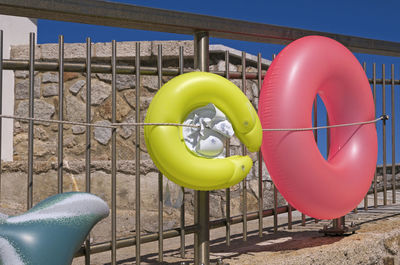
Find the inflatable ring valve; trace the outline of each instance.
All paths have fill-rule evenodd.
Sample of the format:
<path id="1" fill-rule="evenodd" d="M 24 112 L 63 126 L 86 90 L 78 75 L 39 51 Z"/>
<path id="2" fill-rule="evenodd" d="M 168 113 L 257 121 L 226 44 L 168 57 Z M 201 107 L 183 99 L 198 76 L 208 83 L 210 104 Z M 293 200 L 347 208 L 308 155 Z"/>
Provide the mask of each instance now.
<path id="1" fill-rule="evenodd" d="M 262 153 L 269 172 L 279 191 L 292 206 L 307 215 L 319 219 L 331 219 L 343 216 L 356 207 L 364 197 L 370 187 L 374 173 L 377 159 L 377 137 L 375 124 L 330 128 L 330 148 L 327 160 L 321 155 L 314 139 L 313 131 L 267 131 L 263 133 Z M 326 107 L 330 125 L 367 121 L 375 119 L 375 109 L 370 86 L 364 71 L 358 61 L 350 51 L 338 42 L 325 37 L 309 36 L 297 40 L 285 47 L 272 63 L 263 82 L 259 103 L 259 115 L 263 128 L 299 128 L 312 127 L 311 120 L 312 107 L 316 94 L 320 96 Z"/>
<path id="2" fill-rule="evenodd" d="M 204 72 L 193 72 L 180 75 L 167 82 L 158 92 L 153 99 L 148 109 L 145 120 L 146 123 L 183 123 L 188 114 L 194 110 L 212 103 L 224 113 L 232 124 L 236 135 L 251 152 L 255 152 L 261 147 L 262 135 L 261 125 L 257 113 L 247 98 L 238 87 L 228 80 L 215 74 Z M 227 188 L 240 182 L 249 172 L 253 163 L 249 156 L 232 156 L 227 158 L 213 159 L 198 156 L 189 150 L 184 141 L 181 126 L 145 126 L 144 133 L 147 150 L 158 169 L 169 179 L 179 185 L 196 190 L 211 190 Z"/>

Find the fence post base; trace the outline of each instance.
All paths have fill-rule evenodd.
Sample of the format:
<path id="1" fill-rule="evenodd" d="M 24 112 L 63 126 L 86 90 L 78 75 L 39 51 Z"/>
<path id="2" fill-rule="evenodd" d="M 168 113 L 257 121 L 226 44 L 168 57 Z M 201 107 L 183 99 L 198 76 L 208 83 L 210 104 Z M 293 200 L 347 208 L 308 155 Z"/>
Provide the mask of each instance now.
<path id="1" fill-rule="evenodd" d="M 346 226 L 345 221 L 345 216 L 335 219 L 333 219 L 333 223 L 331 228 L 325 225 L 323 229 L 319 230 L 320 233 L 324 233 L 325 236 L 340 236 L 348 234 L 354 234 L 355 232 L 356 231 L 360 229 L 360 226 L 353 223 L 353 222 L 349 225 L 351 226 Z"/>

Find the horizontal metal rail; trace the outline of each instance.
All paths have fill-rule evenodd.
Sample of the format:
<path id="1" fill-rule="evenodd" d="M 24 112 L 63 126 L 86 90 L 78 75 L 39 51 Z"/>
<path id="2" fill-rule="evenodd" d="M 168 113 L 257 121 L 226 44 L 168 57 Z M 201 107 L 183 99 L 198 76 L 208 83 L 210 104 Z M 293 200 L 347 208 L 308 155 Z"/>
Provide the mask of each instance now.
<path id="1" fill-rule="evenodd" d="M 21 71 L 29 69 L 29 61 L 13 60 L 3 60 L 3 70 L 19 70 Z M 58 62 L 45 62 L 35 61 L 35 71 L 51 71 L 56 72 L 59 68 Z M 86 63 L 64 63 L 64 72 L 78 72 L 83 73 L 86 69 Z M 112 68 L 110 64 L 99 64 L 91 63 L 91 73 L 112 73 Z M 136 70 L 134 66 L 116 66 L 116 74 L 135 74 Z M 157 67 L 152 67 L 140 66 L 140 75 L 158 75 Z M 181 74 L 179 69 L 167 68 L 162 68 L 162 76 L 176 76 Z M 242 79 L 242 72 L 235 72 L 231 71 L 230 74 L 230 79 Z M 246 72 L 246 79 L 254 80 L 258 78 L 256 72 Z M 211 71 L 214 73 L 222 76 L 225 75 L 225 71 Z M 184 69 L 184 73 L 192 72 L 194 69 Z M 262 71 L 262 76 L 265 76 L 266 71 Z"/>
<path id="2" fill-rule="evenodd" d="M 29 69 L 29 61 L 25 60 L 11 60 L 7 59 L 3 61 L 3 69 L 6 70 L 23 71 Z M 51 71 L 56 72 L 59 68 L 59 62 L 49 62 L 35 61 L 35 71 Z M 84 72 L 86 69 L 86 63 L 64 63 L 64 72 Z M 112 68 L 110 64 L 92 63 L 91 68 L 91 73 L 112 73 Z M 116 68 L 116 73 L 126 75 L 131 74 L 135 74 L 136 71 L 134 66 L 124 66 L 118 65 Z M 157 67 L 140 66 L 140 75 L 158 75 Z M 180 74 L 180 70 L 177 68 L 162 68 L 162 76 L 176 76 Z M 242 79 L 242 72 L 236 71 L 229 71 L 229 79 Z M 257 72 L 246 72 L 246 79 L 253 80 L 257 80 L 258 76 Z M 383 84 L 384 80 L 386 84 L 392 82 L 391 79 L 381 79 L 375 79 L 375 84 Z M 224 71 L 209 71 L 211 72 L 223 76 L 227 73 Z M 192 72 L 194 69 L 183 69 L 184 73 Z M 400 80 L 398 79 L 393 81 L 396 86 L 400 84 Z M 264 69 L 261 76 L 263 80 L 265 76 L 266 72 Z M 370 77 L 369 83 L 373 84 L 374 80 Z"/>
<path id="3" fill-rule="evenodd" d="M 210 37 L 214 37 L 285 45 L 301 37 L 311 35 L 318 35 L 330 37 L 342 43 L 354 52 L 400 57 L 400 43 L 331 33 L 265 24 L 232 19 L 167 10 L 138 6 L 127 4 L 94 0 L 9 0 L 0 0 L 0 14 L 82 23 L 147 30 L 193 35 L 196 31 L 203 31 L 208 32 Z"/>
<path id="4" fill-rule="evenodd" d="M 111 242 L 101 242 L 103 243 L 92 244 L 90 250 L 91 254 L 94 254 L 111 250 Z M 136 245 L 136 240 L 135 236 L 131 236 L 133 237 L 129 237 L 117 240 L 116 247 L 119 248 L 128 247 Z M 157 241 L 159 237 L 159 232 L 145 235 L 141 235 L 141 244 L 146 243 Z M 167 231 L 163 231 L 163 239 L 166 239 L 180 236 L 181 232 L 181 228 L 175 228 Z M 212 221 L 209 222 L 210 229 L 214 229 L 226 226 L 227 219 L 225 218 Z M 197 225 L 184 226 L 185 234 L 191 234 L 195 233 L 198 229 Z M 243 222 L 244 217 L 242 214 L 237 216 L 231 217 L 230 222 L 231 225 L 236 224 Z M 255 220 L 258 219 L 259 213 L 260 212 L 253 212 L 247 213 L 247 221 Z M 277 208 L 277 214 L 281 214 L 289 212 L 289 206 L 283 206 Z M 267 209 L 262 211 L 264 217 L 274 216 L 274 209 Z M 75 257 L 85 256 L 85 249 L 83 246 L 75 255 Z M 291 208 L 292 212 L 293 211 L 297 210 L 292 207 Z"/>

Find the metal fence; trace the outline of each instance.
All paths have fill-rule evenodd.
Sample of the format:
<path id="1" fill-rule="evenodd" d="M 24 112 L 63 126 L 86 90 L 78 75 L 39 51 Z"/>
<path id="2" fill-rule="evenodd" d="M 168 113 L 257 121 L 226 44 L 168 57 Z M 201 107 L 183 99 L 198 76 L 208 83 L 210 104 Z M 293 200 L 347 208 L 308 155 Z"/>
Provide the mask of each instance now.
<path id="1" fill-rule="evenodd" d="M 138 265 L 141 261 L 141 244 L 158 240 L 158 261 L 163 262 L 163 240 L 174 237 L 180 237 L 181 247 L 181 256 L 184 257 L 187 245 L 185 236 L 193 233 L 195 237 L 194 247 L 195 264 L 209 264 L 209 229 L 226 227 L 226 245 L 230 245 L 231 225 L 239 223 L 243 224 L 243 241 L 247 239 L 247 222 L 258 219 L 258 232 L 261 237 L 264 229 L 263 217 L 273 216 L 274 223 L 273 230 L 278 231 L 278 214 L 287 213 L 288 219 L 286 224 L 290 230 L 293 222 L 291 212 L 296 210 L 289 205 L 278 207 L 278 191 L 274 188 L 274 207 L 268 210 L 263 207 L 262 163 L 259 163 L 258 174 L 258 211 L 248 212 L 246 199 L 247 190 L 246 181 L 242 182 L 242 198 L 243 202 L 242 215 L 230 216 L 230 189 L 225 189 L 226 203 L 226 218 L 209 221 L 209 192 L 195 192 L 195 224 L 185 227 L 185 204 L 182 205 L 180 215 L 180 227 L 163 231 L 163 179 L 160 173 L 158 190 L 159 202 L 158 216 L 159 224 L 159 233 L 141 234 L 140 205 L 140 145 L 136 144 L 135 168 L 136 174 L 136 224 L 136 236 L 128 238 L 117 238 L 117 222 L 116 207 L 117 203 L 116 184 L 117 178 L 116 129 L 119 125 L 116 121 L 117 106 L 116 101 L 116 74 L 136 75 L 136 88 L 140 88 L 141 75 L 154 75 L 158 77 L 158 87 L 161 88 L 163 76 L 174 76 L 193 70 L 185 69 L 183 62 L 184 56 L 182 47 L 179 48 L 179 67 L 175 69 L 163 68 L 162 45 L 158 46 L 157 62 L 154 66 L 141 66 L 140 43 L 136 43 L 136 52 L 135 61 L 129 66 L 117 64 L 117 42 L 113 41 L 111 59 L 110 63 L 93 64 L 91 60 L 91 40 L 87 38 L 86 63 L 64 62 L 64 41 L 61 35 L 59 39 L 59 59 L 54 62 L 35 61 L 35 34 L 30 34 L 29 60 L 17 61 L 2 59 L 3 35 L 0 30 L 0 84 L 3 70 L 29 70 L 28 155 L 27 194 L 27 207 L 31 208 L 33 203 L 34 175 L 33 169 L 34 161 L 33 157 L 35 119 L 34 115 L 34 71 L 58 71 L 59 80 L 63 80 L 64 71 L 86 73 L 86 110 L 84 123 L 75 123 L 86 126 L 85 164 L 86 168 L 86 191 L 91 192 L 91 128 L 98 125 L 91 124 L 91 73 L 110 73 L 112 77 L 112 128 L 111 195 L 111 226 L 112 236 L 108 241 L 91 245 L 88 239 L 76 256 L 85 256 L 86 264 L 90 264 L 90 256 L 100 252 L 111 251 L 111 264 L 117 264 L 117 249 L 129 246 L 136 246 L 135 260 Z M 13 15 L 115 26 L 188 34 L 194 35 L 194 69 L 209 71 L 209 36 L 271 43 L 286 44 L 302 36 L 315 34 L 327 36 L 338 40 L 355 52 L 384 55 L 400 56 L 400 43 L 396 43 L 334 34 L 281 27 L 205 16 L 90 0 L 78 1 L 34 1 L 0 0 L 0 13 Z M 396 181 L 395 172 L 400 171 L 395 167 L 396 133 L 396 89 L 400 84 L 400 80 L 395 78 L 395 65 L 390 66 L 391 74 L 388 79 L 385 75 L 386 65 L 382 65 L 382 75 L 378 77 L 376 64 L 369 66 L 364 63 L 366 71 L 372 69 L 370 80 L 377 108 L 376 115 L 389 114 L 390 120 L 377 125 L 380 142 L 380 154 L 382 158 L 382 166 L 377 167 L 377 171 L 382 172 L 382 181 L 376 174 L 369 193 L 364 201 L 364 209 L 368 210 L 368 197 L 374 197 L 374 207 L 378 206 L 378 192 L 383 192 L 383 206 L 389 202 L 396 203 Z M 260 89 L 265 72 L 262 65 L 262 55 L 258 53 L 257 72 L 246 72 L 246 54 L 242 53 L 241 72 L 230 71 L 229 66 L 230 55 L 228 50 L 225 54 L 226 70 L 213 72 L 229 79 L 239 79 L 242 83 L 242 89 L 246 89 L 246 80 L 256 80 Z M 63 126 L 70 121 L 64 121 L 63 112 L 64 83 L 59 81 L 59 119 L 50 121 L 58 123 L 58 167 L 58 192 L 63 192 Z M 313 113 L 314 125 L 318 125 L 318 117 L 327 114 L 318 112 L 320 102 L 316 100 Z M 390 136 L 391 164 L 388 164 L 387 135 Z M 143 136 L 140 132 L 140 126 L 135 126 L 137 144 Z M 140 89 L 136 89 L 136 106 L 140 105 Z M 136 108 L 136 122 L 141 122 L 140 108 Z M 387 172 L 392 172 L 391 182 L 388 183 Z M 388 190 L 392 190 L 392 199 L 388 199 Z M 316 132 L 315 139 L 321 142 L 321 138 Z M 301 222 L 305 225 L 306 218 L 303 214 Z M 225 149 L 229 156 L 229 143 Z M 242 153 L 246 154 L 246 150 L 242 145 Z M 0 85 L 0 104 L 2 92 Z M 260 152 L 257 159 L 262 160 Z M 329 132 L 325 136 L 329 140 Z M 390 132 L 387 128 L 390 123 Z M 2 125 L 0 118 L 0 131 Z"/>

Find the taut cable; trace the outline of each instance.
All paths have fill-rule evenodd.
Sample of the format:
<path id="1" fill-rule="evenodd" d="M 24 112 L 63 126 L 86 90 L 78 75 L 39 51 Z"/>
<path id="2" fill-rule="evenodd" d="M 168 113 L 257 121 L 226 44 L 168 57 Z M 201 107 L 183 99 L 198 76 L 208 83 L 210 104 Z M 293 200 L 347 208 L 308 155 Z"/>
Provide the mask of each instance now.
<path id="1" fill-rule="evenodd" d="M 379 121 L 379 120 L 383 120 L 385 121 L 389 119 L 389 115 L 385 114 L 380 117 L 376 119 L 368 121 L 360 122 L 349 123 L 343 124 L 334 125 L 322 126 L 306 128 L 282 128 L 264 129 L 261 130 L 265 131 L 305 131 L 316 130 L 334 128 L 341 127 L 345 127 L 358 125 L 362 125 L 366 124 L 375 123 Z"/>
<path id="2" fill-rule="evenodd" d="M 5 115 L 1 114 L 0 118 L 14 119 L 17 120 L 43 122 L 49 123 L 66 124 L 84 126 L 98 127 L 105 128 L 115 129 L 121 126 L 175 126 L 186 127 L 199 128 L 202 126 L 190 124 L 170 123 L 112 123 L 109 125 L 96 124 L 80 122 L 68 121 L 63 121 L 47 119 L 37 118 L 33 118 L 10 115 Z M 264 131 L 305 131 L 325 129 L 351 126 L 368 124 L 377 122 L 381 120 L 385 121 L 389 119 L 389 115 L 385 114 L 378 118 L 373 120 L 361 122 L 357 122 L 344 124 L 333 125 L 313 127 L 307 128 L 281 128 L 265 129 L 261 129 Z"/>

